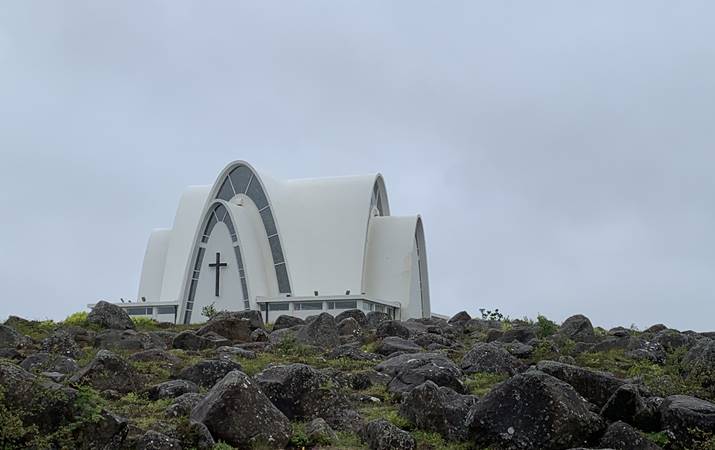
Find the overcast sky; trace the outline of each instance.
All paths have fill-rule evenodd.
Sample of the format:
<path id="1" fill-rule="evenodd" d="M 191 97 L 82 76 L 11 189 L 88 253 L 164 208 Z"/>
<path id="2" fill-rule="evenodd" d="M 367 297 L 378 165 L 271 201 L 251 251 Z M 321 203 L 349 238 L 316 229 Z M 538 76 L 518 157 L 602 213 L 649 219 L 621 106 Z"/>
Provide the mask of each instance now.
<path id="1" fill-rule="evenodd" d="M 99 299 L 135 298 L 145 246 L 151 229 L 171 226 L 181 191 L 189 184 L 210 184 L 229 161 L 243 159 L 279 179 L 381 172 L 385 176 L 393 214 L 422 214 L 425 223 L 433 311 L 443 313 L 496 307 L 512 317 L 544 315 L 559 321 L 575 313 L 587 314 L 596 325 L 646 327 L 659 321 L 678 329 L 715 330 L 715 17 L 714 1 L 471 2 L 189 2 L 127 2 L 5 2 L 0 11 L 0 315 L 61 319 Z"/>

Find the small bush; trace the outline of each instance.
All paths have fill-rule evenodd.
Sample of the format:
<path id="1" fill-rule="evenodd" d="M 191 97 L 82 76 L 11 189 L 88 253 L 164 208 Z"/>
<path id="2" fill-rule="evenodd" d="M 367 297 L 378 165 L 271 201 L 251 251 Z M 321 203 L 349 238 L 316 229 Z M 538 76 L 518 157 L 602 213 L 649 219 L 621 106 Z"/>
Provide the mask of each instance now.
<path id="1" fill-rule="evenodd" d="M 537 327 L 537 337 L 542 338 L 542 339 L 555 334 L 559 330 L 559 326 L 554 322 L 542 315 L 538 315 L 536 323 Z"/>
<path id="2" fill-rule="evenodd" d="M 69 315 L 63 322 L 63 324 L 71 326 L 78 326 L 83 327 L 89 325 L 88 318 L 88 312 L 84 311 L 80 311 Z"/>
<path id="3" fill-rule="evenodd" d="M 212 302 L 212 303 L 203 307 L 202 306 L 201 314 L 209 319 L 213 318 L 218 312 L 215 307 L 215 302 Z"/>

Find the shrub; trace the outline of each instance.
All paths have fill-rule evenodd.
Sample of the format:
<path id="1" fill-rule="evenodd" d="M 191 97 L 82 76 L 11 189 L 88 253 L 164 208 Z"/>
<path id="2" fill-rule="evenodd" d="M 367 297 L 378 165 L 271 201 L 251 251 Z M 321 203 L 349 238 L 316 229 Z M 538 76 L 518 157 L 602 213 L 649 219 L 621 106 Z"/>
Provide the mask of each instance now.
<path id="1" fill-rule="evenodd" d="M 559 327 L 556 323 L 550 320 L 542 315 L 538 315 L 536 323 L 537 327 L 537 336 L 540 338 L 544 338 L 553 335 L 558 331 Z"/>
<path id="2" fill-rule="evenodd" d="M 88 312 L 84 311 L 80 311 L 69 315 L 63 322 L 63 324 L 71 326 L 79 326 L 83 327 L 88 325 Z"/>
<path id="3" fill-rule="evenodd" d="M 202 308 L 201 312 L 203 316 L 207 317 L 209 319 L 213 318 L 218 312 L 215 307 L 215 302 L 212 302 L 212 303 L 203 307 Z"/>
<path id="4" fill-rule="evenodd" d="M 500 312 L 498 308 L 491 310 L 487 310 L 484 308 L 480 308 L 479 310 L 481 314 L 483 320 L 489 320 L 500 321 L 507 320 L 508 322 L 508 317 L 506 317 Z"/>
<path id="5" fill-rule="evenodd" d="M 481 372 L 470 375 L 465 381 L 465 385 L 471 394 L 481 397 L 488 393 L 495 385 L 502 382 L 508 378 L 508 376 L 503 374 L 497 374 L 482 372 Z"/>

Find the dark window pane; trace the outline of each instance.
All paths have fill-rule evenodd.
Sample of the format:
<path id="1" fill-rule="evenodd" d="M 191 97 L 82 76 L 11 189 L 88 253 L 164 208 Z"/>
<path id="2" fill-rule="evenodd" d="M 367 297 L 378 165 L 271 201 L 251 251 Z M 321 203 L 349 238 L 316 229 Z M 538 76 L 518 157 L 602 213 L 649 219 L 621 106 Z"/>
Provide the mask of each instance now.
<path id="1" fill-rule="evenodd" d="M 236 233 L 233 222 L 232 223 L 231 217 L 227 215 L 224 220 L 225 225 L 226 225 L 229 230 L 229 234 L 233 237 L 234 237 Z"/>
<path id="2" fill-rule="evenodd" d="M 212 230 L 215 225 L 216 225 L 217 221 L 216 215 L 212 212 L 210 216 L 204 231 L 204 235 L 209 236 L 210 236 Z"/>
<path id="3" fill-rule="evenodd" d="M 259 210 L 263 208 L 268 205 L 268 201 L 258 179 L 254 179 L 251 183 L 248 189 L 247 194 L 248 197 L 251 198 Z"/>
<path id="4" fill-rule="evenodd" d="M 276 274 L 278 283 L 279 291 L 280 293 L 284 293 L 288 294 L 291 292 L 290 283 L 288 277 L 287 270 L 285 264 L 280 264 L 275 266 Z"/>
<path id="5" fill-rule="evenodd" d="M 267 235 L 269 236 L 273 235 L 277 233 L 275 222 L 270 207 L 260 212 Z"/>
<path id="6" fill-rule="evenodd" d="M 237 263 L 239 270 L 242 270 L 243 268 L 243 264 L 241 252 L 239 246 L 235 246 L 237 247 L 234 247 L 235 254 L 237 259 Z"/>
<path id="7" fill-rule="evenodd" d="M 244 301 L 244 308 L 245 310 L 249 310 L 250 308 L 250 304 L 248 300 Z"/>
<path id="8" fill-rule="evenodd" d="M 269 303 L 269 311 L 287 311 L 289 308 L 288 303 Z"/>
<path id="9" fill-rule="evenodd" d="M 260 305 L 260 309 L 261 311 L 265 311 L 266 309 L 266 305 L 265 303 L 261 303 Z"/>
<path id="10" fill-rule="evenodd" d="M 198 282 L 197 280 L 192 280 L 191 282 L 188 300 L 192 302 L 193 302 L 197 286 Z"/>
<path id="11" fill-rule="evenodd" d="M 240 278 L 241 282 L 243 294 L 243 299 L 247 299 L 248 297 L 248 290 L 247 283 L 245 278 Z"/>
<path id="12" fill-rule="evenodd" d="M 284 261 L 284 259 L 279 239 L 278 235 L 275 235 L 269 238 L 269 243 L 271 251 L 273 258 L 274 264 L 276 264 Z"/>
<path id="13" fill-rule="evenodd" d="M 355 300 L 348 300 L 344 301 L 338 301 L 332 302 L 330 303 L 334 303 L 334 309 L 353 309 L 357 308 L 357 301 Z"/>
<path id="14" fill-rule="evenodd" d="M 294 308 L 297 310 L 322 310 L 323 306 L 322 302 L 298 302 L 300 303 L 295 303 Z"/>
<path id="15" fill-rule="evenodd" d="M 131 307 L 126 309 L 128 315 L 142 315 L 151 314 L 151 311 L 147 312 L 148 308 L 149 310 L 152 308 L 140 307 Z"/>
<path id="16" fill-rule="evenodd" d="M 174 314 L 176 310 L 176 306 L 161 306 L 157 308 L 158 312 L 158 314 Z"/>
<path id="17" fill-rule="evenodd" d="M 226 208 L 222 205 L 217 205 L 214 211 L 219 221 L 223 222 L 225 219 L 227 212 Z"/>
<path id="18" fill-rule="evenodd" d="M 217 195 L 217 198 L 228 201 L 234 196 L 234 193 L 229 180 L 229 177 L 226 177 Z"/>
<path id="19" fill-rule="evenodd" d="M 205 251 L 205 248 L 201 247 L 200 247 L 198 251 L 198 253 L 196 261 L 194 268 L 194 270 L 200 270 L 201 268 L 202 263 Z"/>
<path id="20" fill-rule="evenodd" d="M 185 316 L 184 324 L 190 324 L 191 318 L 191 311 L 186 311 Z"/>
<path id="21" fill-rule="evenodd" d="M 244 166 L 240 166 L 232 171 L 230 174 L 231 179 L 236 193 L 245 193 L 247 187 L 250 179 L 252 175 L 251 170 Z"/>

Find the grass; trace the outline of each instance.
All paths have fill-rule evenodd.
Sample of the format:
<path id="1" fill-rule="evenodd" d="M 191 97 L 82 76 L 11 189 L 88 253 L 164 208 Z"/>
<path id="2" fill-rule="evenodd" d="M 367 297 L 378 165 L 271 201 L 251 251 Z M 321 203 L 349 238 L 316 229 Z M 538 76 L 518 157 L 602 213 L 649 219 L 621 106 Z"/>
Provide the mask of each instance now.
<path id="1" fill-rule="evenodd" d="M 482 397 L 491 391 L 494 386 L 506 380 L 508 376 L 503 374 L 483 373 L 470 374 L 465 381 L 465 385 L 471 394 Z"/>

